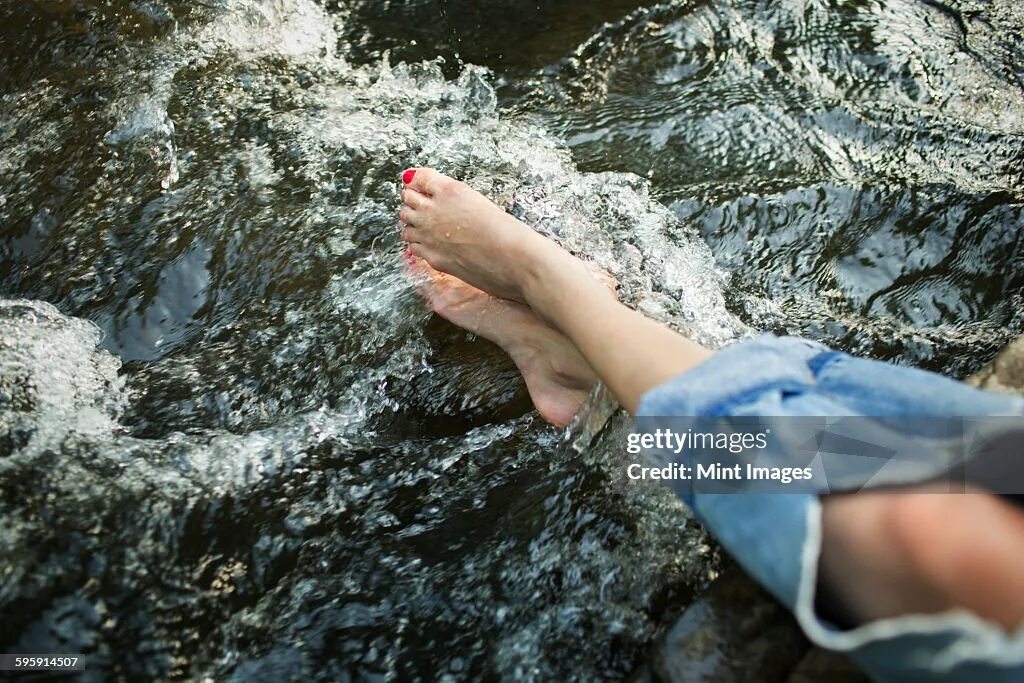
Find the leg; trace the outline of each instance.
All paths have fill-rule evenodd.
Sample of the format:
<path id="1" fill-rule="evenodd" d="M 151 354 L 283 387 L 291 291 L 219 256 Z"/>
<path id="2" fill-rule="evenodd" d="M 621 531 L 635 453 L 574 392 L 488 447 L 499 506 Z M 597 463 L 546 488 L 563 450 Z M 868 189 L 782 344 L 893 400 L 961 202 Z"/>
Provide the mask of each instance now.
<path id="1" fill-rule="evenodd" d="M 401 218 L 408 226 L 402 233 L 412 252 L 443 272 L 450 273 L 479 288 L 524 303 L 565 335 L 629 411 L 634 413 L 642 394 L 706 360 L 710 352 L 609 297 L 584 264 L 501 210 L 467 186 L 426 168 L 406 173 Z M 955 607 L 966 608 L 1007 627 L 1016 627 L 1024 617 L 1024 590 L 1016 580 L 1024 566 L 1024 514 L 985 493 L 955 496 L 881 493 L 827 498 L 824 504 L 824 542 L 820 576 L 856 618 L 867 620 L 911 612 L 939 612 Z"/>
<path id="2" fill-rule="evenodd" d="M 926 485 L 905 494 L 879 492 L 827 497 L 823 509 L 824 534 L 819 579 L 829 586 L 845 613 L 859 623 L 911 613 L 936 613 L 961 607 L 983 616 L 1011 631 L 1020 626 L 1024 610 L 1024 586 L 1019 579 L 1024 567 L 1024 515 L 995 496 L 978 491 L 965 494 L 950 494 Z"/>

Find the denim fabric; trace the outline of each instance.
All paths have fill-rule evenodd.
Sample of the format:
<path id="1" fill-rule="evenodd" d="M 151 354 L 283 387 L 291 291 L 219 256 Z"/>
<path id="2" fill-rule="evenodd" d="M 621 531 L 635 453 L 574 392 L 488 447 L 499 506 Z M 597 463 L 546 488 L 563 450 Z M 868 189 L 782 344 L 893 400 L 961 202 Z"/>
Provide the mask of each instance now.
<path id="1" fill-rule="evenodd" d="M 965 611 L 933 616 L 914 615 L 877 621 L 844 632 L 820 618 L 813 610 L 821 539 L 821 504 L 814 494 L 696 494 L 686 498 L 694 513 L 747 571 L 792 610 L 808 637 L 821 647 L 846 652 L 879 681 L 928 681 L 984 683 L 1024 681 L 1024 628 L 1011 635 Z M 932 373 L 852 357 L 802 339 L 765 336 L 724 348 L 707 362 L 646 394 L 639 407 L 638 416 L 872 416 L 973 417 L 1024 414 L 1024 399 L 981 391 Z"/>

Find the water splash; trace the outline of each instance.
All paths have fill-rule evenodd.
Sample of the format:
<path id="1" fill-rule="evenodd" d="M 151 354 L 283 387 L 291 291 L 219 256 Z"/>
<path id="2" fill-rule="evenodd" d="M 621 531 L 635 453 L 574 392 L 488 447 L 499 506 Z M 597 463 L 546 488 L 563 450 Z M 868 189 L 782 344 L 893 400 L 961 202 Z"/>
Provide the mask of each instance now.
<path id="1" fill-rule="evenodd" d="M 699 528 L 681 532 L 682 506 L 665 491 L 620 482 L 620 455 L 598 445 L 581 458 L 532 415 L 522 383 L 501 352 L 432 321 L 401 269 L 395 224 L 399 170 L 413 163 L 433 165 L 471 181 L 543 230 L 619 276 L 629 299 L 718 343 L 743 330 L 725 310 L 715 266 L 696 236 L 682 237 L 677 219 L 651 199 L 644 183 L 626 175 L 583 176 L 543 129 L 501 118 L 488 71 L 470 66 L 448 80 L 440 63 L 352 66 L 333 52 L 337 21 L 312 1 L 217 3 L 181 14 L 160 35 L 124 33 L 120 67 L 98 52 L 77 79 L 2 102 L 12 144 L 3 156 L 5 244 L 26 245 L 8 252 L 3 288 L 50 301 L 104 330 L 46 308 L 54 322 L 30 330 L 11 356 L 41 359 L 20 375 L 5 363 L 2 377 L 13 386 L 43 379 L 57 325 L 80 331 L 67 362 L 97 364 L 109 386 L 90 384 L 105 420 L 74 418 L 31 451 L 15 439 L 0 480 L 8 527 L 0 542 L 15 563 L 6 571 L 0 609 L 23 606 L 0 626 L 0 640 L 18 648 L 86 651 L 96 671 L 125 676 L 248 679 L 256 675 L 470 679 L 491 674 L 578 680 L 629 673 L 665 615 L 714 574 L 715 556 Z M 66 415 L 89 415 L 64 388 L 52 397 Z M 70 118 L 51 121 L 53 107 L 76 96 L 82 102 Z M 41 175 L 56 149 L 63 162 L 60 182 Z M 21 218 L 42 204 L 50 217 L 27 224 Z M 21 416 L 39 434 L 47 417 Z"/>

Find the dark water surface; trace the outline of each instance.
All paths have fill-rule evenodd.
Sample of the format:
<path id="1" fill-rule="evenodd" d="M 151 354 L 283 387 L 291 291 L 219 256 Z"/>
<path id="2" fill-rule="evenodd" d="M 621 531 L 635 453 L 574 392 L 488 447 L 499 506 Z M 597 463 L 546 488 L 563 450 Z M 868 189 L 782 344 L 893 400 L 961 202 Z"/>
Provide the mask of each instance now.
<path id="1" fill-rule="evenodd" d="M 433 164 L 474 184 L 522 218 L 617 275 L 629 302 L 714 346 L 762 329 L 805 334 L 853 351 L 960 375 L 977 368 L 1024 327 L 1022 215 L 1024 160 L 1024 11 L 1010 2 L 851 1 L 845 2 L 505 2 L 0 0 L 0 327 L 0 651 L 85 652 L 93 678 L 424 680 L 590 680 L 628 676 L 643 660 L 650 641 L 717 574 L 717 554 L 668 492 L 622 482 L 619 414 L 593 446 L 577 451 L 535 417 L 513 368 L 496 349 L 429 316 L 402 273 L 394 221 L 401 168 Z"/>

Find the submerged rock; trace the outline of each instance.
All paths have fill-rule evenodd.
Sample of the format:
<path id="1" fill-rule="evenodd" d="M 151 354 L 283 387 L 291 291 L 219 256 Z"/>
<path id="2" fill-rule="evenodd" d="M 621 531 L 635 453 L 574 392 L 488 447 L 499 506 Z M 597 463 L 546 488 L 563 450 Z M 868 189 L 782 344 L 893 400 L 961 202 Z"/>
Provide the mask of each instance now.
<path id="1" fill-rule="evenodd" d="M 782 681 L 808 650 L 808 643 L 787 610 L 774 600 L 736 566 L 731 564 L 705 593 L 690 605 L 655 647 L 650 665 L 650 674 L 653 680 L 675 683 L 731 683 L 735 681 Z"/>

